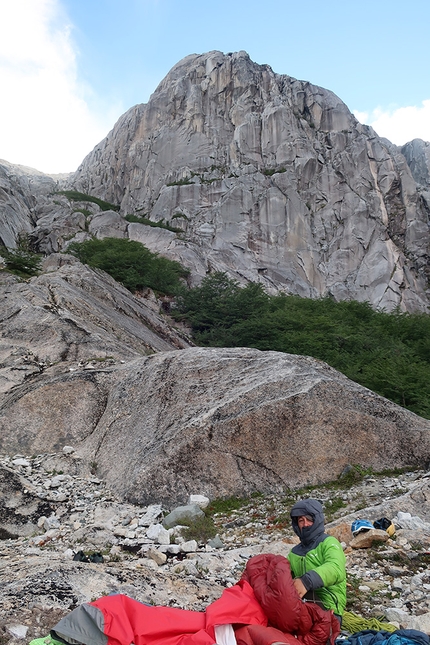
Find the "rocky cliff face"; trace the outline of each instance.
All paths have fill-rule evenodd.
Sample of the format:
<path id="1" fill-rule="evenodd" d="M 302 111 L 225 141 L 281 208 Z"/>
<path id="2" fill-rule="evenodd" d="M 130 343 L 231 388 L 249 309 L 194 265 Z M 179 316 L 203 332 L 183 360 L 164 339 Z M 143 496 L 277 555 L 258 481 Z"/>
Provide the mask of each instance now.
<path id="1" fill-rule="evenodd" d="M 428 310 L 429 248 L 429 144 L 416 140 L 399 149 L 356 120 L 339 98 L 325 89 L 273 72 L 269 66 L 253 63 L 245 52 L 225 55 L 216 51 L 201 55 L 191 55 L 179 62 L 159 85 L 147 104 L 135 106 L 124 114 L 106 138 L 88 155 L 76 173 L 67 179 L 66 186 L 120 205 L 120 212 L 102 213 L 94 204 L 73 202 L 54 192 L 65 183 L 9 164 L 0 165 L 5 220 L 0 228 L 2 243 L 12 247 L 18 231 L 31 232 L 35 247 L 47 254 L 65 249 L 71 239 L 83 240 L 90 235 L 129 237 L 189 267 L 194 284 L 210 271 L 221 270 L 242 282 L 259 281 L 271 292 L 280 290 L 309 297 L 330 295 L 337 299 L 363 299 L 385 309 Z M 125 221 L 127 213 L 166 224 L 171 230 Z"/>
<path id="2" fill-rule="evenodd" d="M 428 195 L 417 189 L 416 180 L 421 179 L 421 170 L 412 175 L 405 158 L 397 148 L 357 122 L 342 101 L 325 89 L 273 72 L 270 67 L 254 64 L 245 52 L 226 55 L 214 51 L 203 56 L 192 55 L 179 62 L 163 80 L 147 104 L 134 107 L 121 118 L 107 138 L 86 158 L 70 182 L 77 189 L 120 204 L 122 213 L 139 213 L 180 228 L 182 233 L 148 230 L 147 225 L 131 224 L 126 234 L 187 264 L 198 277 L 215 269 L 224 270 L 242 281 L 262 281 L 268 289 L 280 289 L 312 297 L 330 294 L 337 299 L 369 300 L 373 305 L 390 309 L 425 310 L 428 304 L 427 289 L 429 248 Z"/>
<path id="3" fill-rule="evenodd" d="M 0 356 L 0 394 L 5 394 L 17 386 L 24 386 L 27 392 L 39 387 L 37 377 L 54 378 L 61 374 L 73 375 L 75 371 L 83 369 L 88 374 L 97 366 L 114 366 L 156 352 L 188 347 L 190 343 L 176 330 L 172 329 L 158 312 L 159 306 L 154 298 L 137 298 L 103 272 L 96 272 L 84 266 L 71 256 L 53 254 L 45 260 L 43 273 L 26 282 L 0 272 L 0 327 L 1 331 Z M 74 413 L 74 405 L 59 393 L 59 398 L 69 410 L 72 418 Z M 51 408 L 42 399 L 38 402 L 44 410 Z M 23 418 L 24 425 L 30 423 L 24 413 Z M 56 432 L 52 426 L 46 432 Z M 81 396 L 76 392 L 77 402 Z"/>

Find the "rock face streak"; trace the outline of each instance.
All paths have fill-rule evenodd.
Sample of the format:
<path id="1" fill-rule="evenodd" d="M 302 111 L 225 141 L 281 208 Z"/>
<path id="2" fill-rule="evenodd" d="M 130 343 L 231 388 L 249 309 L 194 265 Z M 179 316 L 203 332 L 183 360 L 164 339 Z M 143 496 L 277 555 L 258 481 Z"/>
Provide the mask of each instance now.
<path id="1" fill-rule="evenodd" d="M 121 205 L 121 214 L 138 213 L 181 229 L 181 234 L 132 223 L 120 235 L 127 235 L 188 265 L 197 279 L 212 270 L 225 270 L 243 282 L 260 281 L 271 290 L 279 289 L 309 297 L 331 294 L 337 299 L 359 299 L 387 309 L 426 310 L 428 305 L 427 286 L 429 253 L 429 192 L 417 183 L 428 177 L 428 160 L 423 146 L 413 146 L 412 162 L 415 180 L 400 149 L 378 137 L 370 127 L 361 125 L 337 96 L 326 90 L 272 71 L 269 66 L 254 64 L 245 52 L 225 55 L 217 51 L 202 55 L 191 55 L 179 62 L 162 81 L 147 104 L 135 106 L 120 119 L 110 134 L 91 152 L 69 182 L 72 187 Z"/>

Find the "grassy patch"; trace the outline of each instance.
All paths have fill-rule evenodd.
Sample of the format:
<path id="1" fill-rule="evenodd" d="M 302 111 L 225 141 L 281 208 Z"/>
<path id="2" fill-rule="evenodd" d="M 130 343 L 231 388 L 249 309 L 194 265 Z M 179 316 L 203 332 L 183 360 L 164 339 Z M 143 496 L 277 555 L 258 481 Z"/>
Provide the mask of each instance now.
<path id="1" fill-rule="evenodd" d="M 216 529 L 212 516 L 206 515 L 205 516 L 192 520 L 185 520 L 180 522 L 186 527 L 181 530 L 181 536 L 187 540 L 195 540 L 199 543 L 205 543 L 216 535 Z"/>
<path id="2" fill-rule="evenodd" d="M 147 226 L 160 228 L 168 230 L 174 233 L 181 232 L 181 229 L 172 226 L 164 222 L 164 220 L 160 220 L 156 222 L 151 220 L 146 217 L 142 217 L 130 214 L 125 216 L 126 221 L 133 223 L 139 223 Z"/>
<path id="3" fill-rule="evenodd" d="M 179 291 L 182 286 L 181 279 L 188 275 L 188 270 L 181 266 L 178 262 L 170 260 L 152 252 L 139 242 L 120 238 L 104 238 L 103 240 L 93 239 L 80 243 L 72 242 L 66 251 L 76 256 L 82 262 L 94 268 L 102 269 L 132 292 L 140 291 L 146 288 L 150 288 L 161 294 L 173 295 Z"/>
<path id="4" fill-rule="evenodd" d="M 250 504 L 252 500 L 257 498 L 262 497 L 261 493 L 253 493 L 250 497 L 246 498 L 242 498 L 234 496 L 226 498 L 221 498 L 213 500 L 207 508 L 207 512 L 212 515 L 218 513 L 222 514 L 229 513 L 235 510 L 238 510 Z"/>
<path id="5" fill-rule="evenodd" d="M 70 190 L 63 191 L 59 191 L 55 194 L 61 194 L 65 196 L 72 201 L 82 201 L 94 203 L 99 206 L 102 211 L 112 210 L 115 211 L 119 211 L 120 207 L 117 205 L 112 204 L 98 198 L 82 193 L 78 191 Z"/>

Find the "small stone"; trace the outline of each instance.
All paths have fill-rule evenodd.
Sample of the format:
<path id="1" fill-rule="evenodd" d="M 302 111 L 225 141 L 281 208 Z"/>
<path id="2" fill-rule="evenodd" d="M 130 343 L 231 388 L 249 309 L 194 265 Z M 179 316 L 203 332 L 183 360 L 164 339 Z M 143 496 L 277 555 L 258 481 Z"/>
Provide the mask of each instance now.
<path id="1" fill-rule="evenodd" d="M 162 506 L 158 504 L 154 504 L 147 507 L 145 514 L 141 516 L 138 522 L 139 526 L 149 526 L 152 524 L 156 523 L 156 521 L 160 516 L 162 512 Z"/>
<path id="2" fill-rule="evenodd" d="M 198 543 L 194 540 L 190 540 L 180 545 L 181 551 L 185 553 L 192 553 L 196 552 L 198 548 Z"/>
<path id="3" fill-rule="evenodd" d="M 207 508 L 210 502 L 209 498 L 203 495 L 190 495 L 188 499 L 188 505 L 196 505 L 203 510 Z"/>
<path id="4" fill-rule="evenodd" d="M 47 519 L 45 516 L 41 516 L 38 520 L 37 524 L 38 528 L 43 528 L 44 524 Z"/>
<path id="5" fill-rule="evenodd" d="M 405 571 L 402 567 L 394 566 L 387 566 L 385 570 L 386 570 L 387 574 L 393 577 L 400 577 L 404 575 L 405 575 Z"/>
<path id="6" fill-rule="evenodd" d="M 31 464 L 27 459 L 23 458 L 17 458 L 12 461 L 12 464 L 15 466 L 30 467 L 31 465 Z"/>
<path id="7" fill-rule="evenodd" d="M 167 560 L 167 555 L 158 550 L 153 548 L 150 548 L 146 553 L 147 557 L 154 561 L 158 566 L 165 564 Z"/>
<path id="8" fill-rule="evenodd" d="M 209 540 L 207 544 L 209 546 L 215 549 L 219 549 L 224 548 L 224 544 L 218 534 L 214 538 Z"/>
<path id="9" fill-rule="evenodd" d="M 367 593 L 371 591 L 370 587 L 366 585 L 359 585 L 358 589 L 359 589 L 360 593 L 361 592 Z"/>
<path id="10" fill-rule="evenodd" d="M 163 525 L 159 524 L 151 525 L 146 532 L 146 536 L 159 544 L 163 544 L 166 545 L 170 544 L 170 536 L 169 531 L 166 530 Z"/>
<path id="11" fill-rule="evenodd" d="M 13 636 L 18 639 L 22 640 L 25 639 L 28 631 L 28 627 L 24 625 L 19 624 L 17 625 L 11 625 L 6 627 L 7 631 Z"/>
<path id="12" fill-rule="evenodd" d="M 45 531 L 49 531 L 52 529 L 58 529 L 60 526 L 60 522 L 58 518 L 54 515 L 53 515 L 48 518 L 46 518 L 43 524 L 43 527 Z"/>

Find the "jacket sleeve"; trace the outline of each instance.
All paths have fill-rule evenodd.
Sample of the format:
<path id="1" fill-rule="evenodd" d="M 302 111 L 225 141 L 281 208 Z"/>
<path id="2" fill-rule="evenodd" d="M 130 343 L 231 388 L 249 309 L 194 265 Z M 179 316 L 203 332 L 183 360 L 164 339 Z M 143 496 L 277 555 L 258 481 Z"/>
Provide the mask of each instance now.
<path id="1" fill-rule="evenodd" d="M 346 577 L 346 559 L 341 545 L 335 537 L 329 537 L 319 544 L 320 553 L 319 562 L 316 566 L 312 568 L 321 580 L 323 584 L 319 586 L 328 587 L 338 583 L 344 581 Z M 316 576 L 314 584 L 317 582 Z"/>

